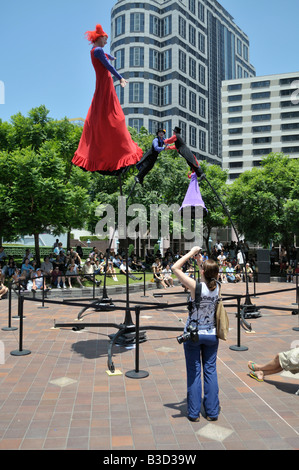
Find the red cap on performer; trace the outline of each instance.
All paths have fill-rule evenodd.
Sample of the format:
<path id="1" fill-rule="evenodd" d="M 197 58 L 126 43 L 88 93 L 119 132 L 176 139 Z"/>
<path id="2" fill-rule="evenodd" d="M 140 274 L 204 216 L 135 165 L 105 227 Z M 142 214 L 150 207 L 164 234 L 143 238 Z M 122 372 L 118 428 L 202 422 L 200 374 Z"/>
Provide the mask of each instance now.
<path id="1" fill-rule="evenodd" d="M 101 25 L 97 23 L 96 28 L 94 31 L 87 31 L 85 34 L 88 40 L 92 43 L 96 41 L 99 37 L 106 36 L 108 39 L 108 34 L 104 32 L 104 31 Z"/>

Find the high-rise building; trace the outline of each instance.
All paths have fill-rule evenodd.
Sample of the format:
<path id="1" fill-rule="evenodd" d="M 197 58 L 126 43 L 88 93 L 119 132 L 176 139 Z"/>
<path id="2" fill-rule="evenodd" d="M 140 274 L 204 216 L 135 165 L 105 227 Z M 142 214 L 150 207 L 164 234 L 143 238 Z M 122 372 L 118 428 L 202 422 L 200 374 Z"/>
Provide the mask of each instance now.
<path id="1" fill-rule="evenodd" d="M 161 125 L 171 137 L 173 126 L 179 126 L 182 130 L 182 136 L 196 156 L 209 162 L 221 164 L 222 156 L 221 82 L 224 80 L 255 76 L 255 70 L 249 61 L 249 39 L 234 22 L 232 16 L 215 0 L 149 0 L 141 2 L 132 2 L 128 0 L 118 0 L 112 9 L 111 20 L 111 52 L 116 58 L 115 67 L 129 83 L 124 89 L 116 81 L 116 88 L 128 125 L 139 129 L 144 125 L 153 135 Z"/>
<path id="2" fill-rule="evenodd" d="M 233 181 L 244 171 L 260 165 L 262 157 L 272 152 L 277 153 L 281 152 L 293 158 L 299 158 L 299 72 L 262 76 L 223 82 L 222 95 L 223 141 L 223 169 L 229 169 L 229 180 Z"/>

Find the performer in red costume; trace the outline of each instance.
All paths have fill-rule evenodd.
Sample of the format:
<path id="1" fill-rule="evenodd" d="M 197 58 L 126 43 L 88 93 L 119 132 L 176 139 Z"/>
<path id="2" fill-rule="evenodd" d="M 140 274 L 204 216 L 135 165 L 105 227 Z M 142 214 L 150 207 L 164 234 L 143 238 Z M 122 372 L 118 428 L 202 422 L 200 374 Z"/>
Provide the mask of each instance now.
<path id="1" fill-rule="evenodd" d="M 173 130 L 174 133 L 172 137 L 164 140 L 164 144 L 166 144 L 166 150 L 176 149 L 182 157 L 184 157 L 192 171 L 194 171 L 199 178 L 203 172 L 196 158 L 191 151 L 187 146 L 180 135 L 181 131 L 180 127 L 175 127 Z M 173 144 L 175 145 L 168 145 Z"/>
<path id="2" fill-rule="evenodd" d="M 136 164 L 141 158 L 143 154 L 142 151 L 132 139 L 126 126 L 124 114 L 119 102 L 113 83 L 111 73 L 120 80 L 120 86 L 125 87 L 127 82 L 114 68 L 109 61 L 115 59 L 110 55 L 104 53 L 103 48 L 107 42 L 108 36 L 103 30 L 102 25 L 96 25 L 95 31 L 90 31 L 86 32 L 87 38 L 93 46 L 91 50 L 91 58 L 96 74 L 96 87 L 92 102 L 85 121 L 82 136 L 77 150 L 71 163 L 85 170 L 92 172 L 98 172 L 102 174 L 118 175 L 124 172 L 129 167 Z"/>

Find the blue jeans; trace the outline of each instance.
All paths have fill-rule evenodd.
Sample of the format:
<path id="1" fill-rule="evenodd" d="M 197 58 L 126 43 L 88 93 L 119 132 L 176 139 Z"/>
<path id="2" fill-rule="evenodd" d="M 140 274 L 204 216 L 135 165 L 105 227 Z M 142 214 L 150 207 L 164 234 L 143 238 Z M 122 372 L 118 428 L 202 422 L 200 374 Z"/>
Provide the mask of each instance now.
<path id="1" fill-rule="evenodd" d="M 218 345 L 219 341 L 216 335 L 203 335 L 199 334 L 199 342 L 194 342 L 191 340 L 186 341 L 184 345 L 187 373 L 187 394 L 188 416 L 192 418 L 196 418 L 200 415 L 202 392 L 201 369 L 201 364 L 203 369 L 204 389 L 204 398 L 203 403 L 207 416 L 213 418 L 218 417 L 219 411 L 219 400 L 218 396 L 219 392 L 216 364 Z"/>

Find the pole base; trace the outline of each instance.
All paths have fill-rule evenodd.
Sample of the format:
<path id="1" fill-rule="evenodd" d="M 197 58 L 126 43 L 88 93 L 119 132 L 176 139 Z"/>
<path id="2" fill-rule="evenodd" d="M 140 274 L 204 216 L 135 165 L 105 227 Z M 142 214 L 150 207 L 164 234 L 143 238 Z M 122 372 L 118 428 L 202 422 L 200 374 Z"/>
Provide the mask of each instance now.
<path id="1" fill-rule="evenodd" d="M 230 346 L 229 349 L 235 351 L 246 351 L 249 349 L 245 346 L 240 346 L 234 345 L 236 346 Z"/>
<path id="2" fill-rule="evenodd" d="M 31 351 L 29 350 L 14 350 L 13 352 L 12 350 L 10 354 L 14 356 L 20 356 L 27 355 L 31 354 Z"/>
<path id="3" fill-rule="evenodd" d="M 141 371 L 136 372 L 135 370 L 132 370 L 125 373 L 125 375 L 126 377 L 134 379 L 138 379 L 145 378 L 149 376 L 149 373 L 146 371 L 141 370 Z"/>
<path id="4" fill-rule="evenodd" d="M 3 327 L 2 330 L 5 331 L 14 331 L 18 329 L 17 327 Z"/>

